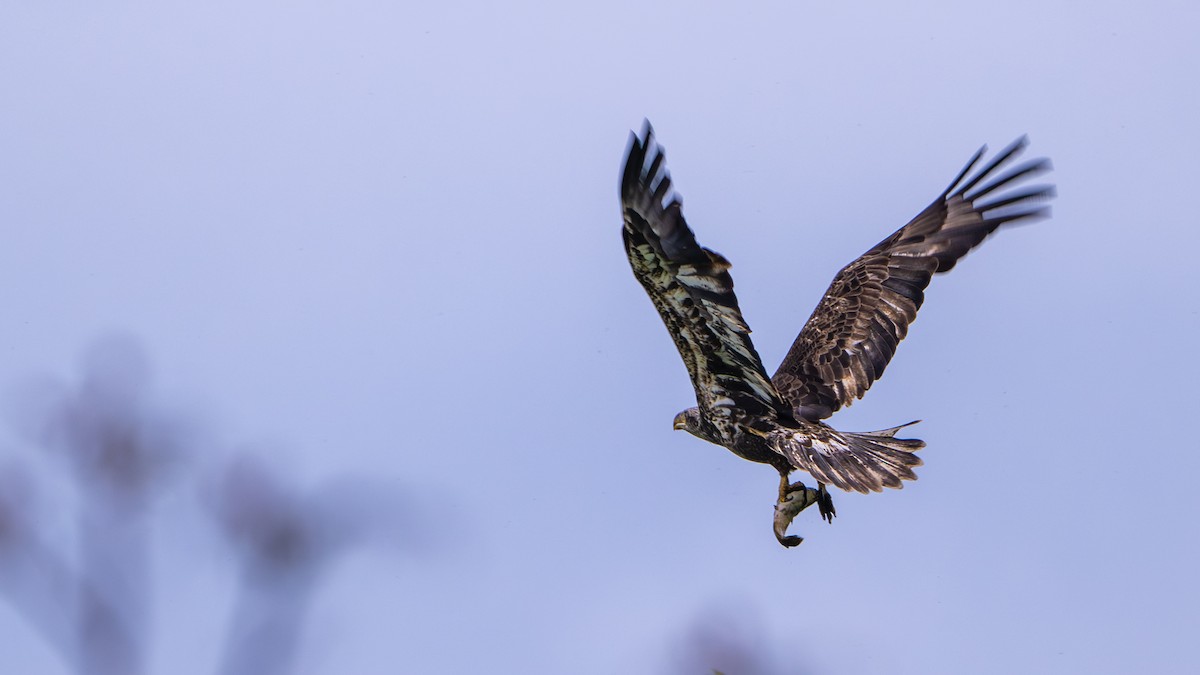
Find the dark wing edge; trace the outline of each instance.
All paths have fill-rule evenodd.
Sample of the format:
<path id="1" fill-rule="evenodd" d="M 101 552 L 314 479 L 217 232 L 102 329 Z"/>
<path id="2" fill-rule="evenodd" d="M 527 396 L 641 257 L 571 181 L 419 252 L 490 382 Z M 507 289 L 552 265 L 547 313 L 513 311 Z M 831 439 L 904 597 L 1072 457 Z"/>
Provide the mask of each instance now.
<path id="1" fill-rule="evenodd" d="M 945 191 L 914 219 L 839 272 L 790 349 L 772 380 L 780 393 L 793 407 L 795 416 L 811 420 L 822 419 L 864 395 L 885 370 L 921 306 L 932 275 L 949 271 L 960 259 L 1001 226 L 1045 218 L 1050 214 L 1045 202 L 1055 196 L 1052 185 L 1023 185 L 1025 180 L 1051 170 L 1049 159 L 1034 159 L 1007 169 L 1029 144 L 1023 135 L 970 176 L 985 154 L 986 146 L 976 153 Z"/>
<path id="2" fill-rule="evenodd" d="M 620 192 L 624 220 L 623 235 L 625 249 L 635 276 L 657 309 L 689 371 L 700 408 L 711 415 L 731 417 L 735 410 L 752 415 L 788 415 L 788 407 L 774 388 L 751 341 L 749 329 L 740 312 L 729 272 L 730 264 L 721 255 L 699 246 L 683 218 L 680 198 L 670 190 L 671 180 L 664 166 L 664 151 L 653 140 L 653 131 L 647 121 L 640 138 L 632 134 L 621 181 Z"/>

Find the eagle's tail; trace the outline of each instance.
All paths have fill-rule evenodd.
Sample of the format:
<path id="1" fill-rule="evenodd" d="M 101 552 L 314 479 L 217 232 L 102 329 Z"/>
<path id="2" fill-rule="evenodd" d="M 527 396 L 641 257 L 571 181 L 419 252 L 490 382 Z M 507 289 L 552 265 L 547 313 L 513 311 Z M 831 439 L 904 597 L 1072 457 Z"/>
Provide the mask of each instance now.
<path id="1" fill-rule="evenodd" d="M 841 458 L 844 465 L 854 464 L 853 469 L 835 477 L 843 480 L 827 481 L 845 490 L 856 490 L 860 492 L 879 491 L 884 487 L 899 489 L 903 487 L 902 480 L 917 480 L 912 467 L 923 465 L 923 460 L 913 453 L 925 447 L 924 441 L 917 439 L 899 439 L 894 436 L 900 429 L 918 423 L 914 421 L 903 425 L 883 430 L 868 432 L 840 432 L 848 442 L 848 456 Z"/>
<path id="2" fill-rule="evenodd" d="M 897 427 L 871 432 L 839 432 L 822 424 L 820 432 L 804 434 L 806 442 L 781 444 L 785 454 L 797 467 L 806 471 L 819 481 L 836 486 L 844 490 L 864 493 L 880 491 L 885 487 L 900 489 L 904 480 L 916 480 L 913 468 L 922 465 L 923 461 L 914 453 L 926 445 L 922 440 L 895 438 L 900 429 L 918 423 L 914 421 Z"/>

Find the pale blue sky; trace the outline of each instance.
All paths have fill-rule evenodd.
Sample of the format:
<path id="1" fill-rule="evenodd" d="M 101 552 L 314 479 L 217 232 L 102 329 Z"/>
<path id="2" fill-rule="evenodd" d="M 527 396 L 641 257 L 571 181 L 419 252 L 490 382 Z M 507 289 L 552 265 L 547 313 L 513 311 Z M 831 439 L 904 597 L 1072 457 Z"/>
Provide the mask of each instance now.
<path id="1" fill-rule="evenodd" d="M 314 604 L 300 673 L 661 673 L 693 622 L 723 608 L 759 629 L 779 673 L 798 665 L 835 673 L 1186 672 L 1193 668 L 1200 599 L 1194 418 L 1200 300 L 1194 269 L 1200 231 L 1193 205 L 1200 157 L 1197 14 L 1192 3 L 715 3 L 217 2 L 10 3 L 0 14 L 0 306 L 4 312 L 0 386 L 42 371 L 70 376 L 91 340 L 116 331 L 137 336 L 151 357 L 163 397 L 203 411 L 223 447 L 256 443 L 306 483 L 328 475 L 368 475 L 422 495 L 445 538 L 436 554 L 361 551 L 335 570 Z M 923 418 L 913 434 L 929 443 L 919 481 L 898 493 L 835 496 L 840 518 L 830 527 L 806 512 L 793 527 L 807 542 L 785 551 L 770 533 L 775 473 L 670 428 L 674 413 L 694 403 L 684 367 L 622 255 L 616 185 L 628 132 L 652 119 L 697 238 L 731 260 L 743 311 L 772 370 L 837 270 L 928 204 L 982 142 L 996 149 L 1029 132 L 1032 156 L 1050 156 L 1059 193 L 1052 220 L 1002 233 L 933 285 L 919 319 L 881 383 L 834 424 L 863 431 Z M 232 586 L 213 538 L 166 533 L 161 539 L 155 672 L 211 673 Z M 60 673 L 61 664 L 7 605 L 0 605 L 0 673 Z M 14 434 L 4 435 L 5 454 L 32 455 Z M 188 512 L 190 493 L 169 497 L 166 512 Z"/>

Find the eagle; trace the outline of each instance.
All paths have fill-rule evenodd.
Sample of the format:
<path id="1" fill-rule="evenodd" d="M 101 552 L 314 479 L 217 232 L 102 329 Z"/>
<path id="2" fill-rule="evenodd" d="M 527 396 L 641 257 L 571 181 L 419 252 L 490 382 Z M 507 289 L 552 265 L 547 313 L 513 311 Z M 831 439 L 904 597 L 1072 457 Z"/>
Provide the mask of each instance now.
<path id="1" fill-rule="evenodd" d="M 946 189 L 916 217 L 839 271 L 773 376 L 768 376 L 738 305 L 727 259 L 700 245 L 683 217 L 681 201 L 664 166 L 665 155 L 647 121 L 641 134 L 631 134 L 620 185 L 624 246 L 632 270 L 660 315 L 689 372 L 698 404 L 676 415 L 673 427 L 725 448 L 744 459 L 773 466 L 781 474 L 772 527 L 779 542 L 786 547 L 797 546 L 804 538 L 785 533 L 797 514 L 815 503 L 823 520 L 831 523 L 836 513 L 827 485 L 864 494 L 903 486 L 902 481 L 917 479 L 913 469 L 924 462 L 914 453 L 926 445 L 919 439 L 897 438 L 898 431 L 916 422 L 872 432 L 847 432 L 834 429 L 823 421 L 863 396 L 884 371 L 917 314 L 932 276 L 950 271 L 962 257 L 1000 227 L 1047 217 L 1053 186 L 1027 183 L 1029 178 L 1049 171 L 1051 162 L 1044 158 L 1014 164 L 1029 142 L 1022 136 L 981 166 L 987 146 L 975 153 Z M 797 468 L 814 477 L 816 489 L 788 479 Z"/>

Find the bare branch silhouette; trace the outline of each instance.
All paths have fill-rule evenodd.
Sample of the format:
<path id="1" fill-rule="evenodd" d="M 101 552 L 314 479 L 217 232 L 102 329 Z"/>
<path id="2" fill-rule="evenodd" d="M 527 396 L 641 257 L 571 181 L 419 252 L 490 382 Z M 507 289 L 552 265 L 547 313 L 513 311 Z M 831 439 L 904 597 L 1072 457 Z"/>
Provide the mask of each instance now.
<path id="1" fill-rule="evenodd" d="M 98 341 L 86 352 L 81 380 L 73 387 L 55 387 L 41 410 L 23 424 L 32 440 L 47 449 L 70 468 L 78 494 L 78 559 L 73 572 L 62 557 L 38 541 L 31 531 L 23 545 L 24 557 L 32 562 L 34 555 L 56 580 L 43 579 L 47 585 L 71 594 L 66 602 L 42 602 L 45 607 L 71 607 L 76 621 L 74 641 L 54 638 L 50 641 L 61 651 L 65 650 L 79 672 L 132 675 L 143 673 L 148 604 L 148 548 L 146 517 L 155 488 L 165 481 L 168 467 L 179 458 L 183 444 L 182 427 L 166 415 L 149 408 L 145 398 L 151 372 L 140 347 L 132 339 L 117 337 Z M 36 603 L 31 598 L 25 613 L 34 612 Z"/>
<path id="2" fill-rule="evenodd" d="M 66 469 L 76 493 L 78 546 L 73 555 L 58 550 L 58 542 L 44 536 L 31 516 L 32 477 L 20 462 L 0 467 L 0 592 L 76 673 L 91 675 L 139 675 L 145 671 L 150 638 L 150 521 L 156 495 L 172 482 L 191 480 L 209 486 L 207 506 L 235 550 L 241 584 L 219 669 L 225 675 L 280 675 L 292 671 L 307 607 L 331 561 L 386 526 L 405 521 L 398 509 L 377 499 L 371 488 L 355 481 L 332 483 L 319 490 L 301 493 L 288 487 L 264 463 L 242 458 L 205 480 L 190 459 L 198 434 L 182 418 L 151 406 L 149 364 L 137 343 L 123 337 L 99 341 L 86 352 L 81 379 L 71 386 L 47 380 L 23 390 L 13 423 L 29 441 L 55 460 L 48 466 Z"/>
<path id="3" fill-rule="evenodd" d="M 60 557 L 42 541 L 26 518 L 31 478 L 21 465 L 9 464 L 0 471 L 0 590 L 13 606 L 67 662 L 71 663 L 76 639 L 73 604 L 77 595 L 79 580 Z"/>
<path id="4" fill-rule="evenodd" d="M 215 516 L 238 553 L 241 568 L 242 584 L 227 642 L 221 672 L 227 675 L 252 674 L 274 675 L 290 672 L 306 610 L 319 570 L 341 548 L 329 526 L 325 505 L 286 490 L 258 461 L 243 459 L 228 468 L 219 486 L 214 506 Z"/>

